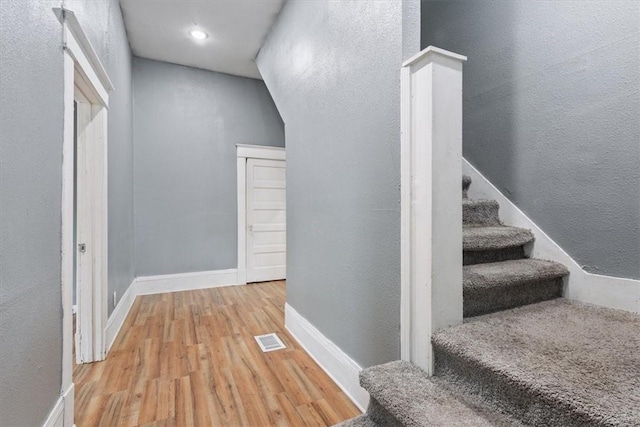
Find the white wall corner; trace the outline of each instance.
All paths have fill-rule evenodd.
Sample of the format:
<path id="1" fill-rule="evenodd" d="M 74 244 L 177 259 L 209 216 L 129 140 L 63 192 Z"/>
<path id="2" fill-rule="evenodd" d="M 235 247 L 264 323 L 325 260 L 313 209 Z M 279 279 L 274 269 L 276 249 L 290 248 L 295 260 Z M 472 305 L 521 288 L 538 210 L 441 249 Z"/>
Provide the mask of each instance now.
<path id="1" fill-rule="evenodd" d="M 369 394 L 359 385 L 359 375 L 362 369 L 359 365 L 294 309 L 289 304 L 285 304 L 285 327 L 311 357 L 343 391 L 361 411 L 365 412 L 369 401 Z"/>
<path id="2" fill-rule="evenodd" d="M 463 160 L 463 173 L 471 177 L 472 183 L 469 192 L 469 199 L 489 199 L 496 200 L 500 206 L 500 219 L 507 225 L 530 229 L 536 238 L 529 256 L 542 259 L 555 261 L 565 265 L 571 272 L 565 283 L 564 296 L 569 299 L 610 308 L 640 313 L 640 280 L 593 274 L 584 271 L 580 265 L 512 202 L 505 196 L 485 177 L 467 161 Z"/>

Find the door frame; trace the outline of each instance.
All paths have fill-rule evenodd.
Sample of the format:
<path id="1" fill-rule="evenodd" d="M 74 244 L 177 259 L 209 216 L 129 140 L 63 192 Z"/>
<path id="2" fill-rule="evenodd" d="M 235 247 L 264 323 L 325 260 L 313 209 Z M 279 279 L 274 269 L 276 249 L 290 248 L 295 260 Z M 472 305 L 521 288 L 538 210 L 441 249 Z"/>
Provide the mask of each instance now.
<path id="1" fill-rule="evenodd" d="M 243 285 L 247 284 L 247 211 L 247 189 L 246 185 L 247 159 L 253 159 L 276 160 L 286 161 L 286 149 L 283 147 L 261 146 L 242 144 L 236 144 L 237 150 L 237 232 L 238 239 L 237 270 L 237 281 L 239 285 Z"/>
<path id="2" fill-rule="evenodd" d="M 64 64 L 62 174 L 61 274 L 63 326 L 62 391 L 73 388 L 73 286 L 73 256 L 75 250 L 73 238 L 74 226 L 74 173 L 75 169 L 74 150 L 74 104 L 75 92 L 78 88 L 91 103 L 91 119 L 86 129 L 86 140 L 92 149 L 92 165 L 86 165 L 92 185 L 91 198 L 91 216 L 93 223 L 88 244 L 93 250 L 93 285 L 90 292 L 78 293 L 78 303 L 90 308 L 90 314 L 81 328 L 91 331 L 81 338 L 90 340 L 90 345 L 84 347 L 92 350 L 84 362 L 102 360 L 106 356 L 105 329 L 107 320 L 108 252 L 108 189 L 107 136 L 109 92 L 115 90 L 107 73 L 73 12 L 63 8 L 55 8 L 54 12 L 63 25 L 63 58 Z M 73 394 L 65 404 L 65 426 L 73 417 Z"/>

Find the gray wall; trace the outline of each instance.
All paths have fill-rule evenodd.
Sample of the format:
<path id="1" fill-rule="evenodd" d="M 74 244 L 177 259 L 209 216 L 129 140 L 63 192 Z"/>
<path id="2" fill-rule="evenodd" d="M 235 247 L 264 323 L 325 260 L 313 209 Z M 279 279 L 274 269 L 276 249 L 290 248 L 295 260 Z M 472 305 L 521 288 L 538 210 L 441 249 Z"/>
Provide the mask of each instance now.
<path id="1" fill-rule="evenodd" d="M 136 274 L 142 276 L 237 268 L 236 143 L 284 146 L 283 123 L 262 81 L 144 59 L 134 58 L 135 140 L 135 227 Z"/>
<path id="2" fill-rule="evenodd" d="M 285 123 L 287 150 L 287 297 L 288 303 L 358 363 L 368 366 L 399 358 L 400 282 L 400 157 L 399 104 L 400 88 L 399 73 L 404 49 L 407 55 L 417 52 L 419 32 L 402 28 L 402 3 L 395 1 L 358 2 L 308 1 L 289 0 L 285 6 L 257 58 L 259 68 Z"/>
<path id="3" fill-rule="evenodd" d="M 0 16 L 0 311 L 0 421 L 7 426 L 40 426 L 60 395 L 62 344 L 62 321 L 60 275 L 61 182 L 63 95 L 63 59 L 61 45 L 61 26 L 50 9 L 60 4 L 38 0 L 3 0 Z"/>
<path id="4" fill-rule="evenodd" d="M 117 291 L 118 301 L 132 282 L 134 275 L 133 165 L 133 111 L 132 88 L 132 57 L 124 26 L 118 0 L 65 0 L 65 7 L 75 12 L 80 22 L 97 52 L 115 87 L 115 91 L 110 94 L 108 137 L 108 202 L 109 208 L 108 215 L 109 241 L 108 264 L 109 281 L 108 292 L 108 311 L 110 315 L 113 310 L 113 292 Z"/>
<path id="5" fill-rule="evenodd" d="M 0 255 L 0 412 L 0 420 L 7 426 L 40 426 L 60 396 L 61 378 L 62 316 L 60 282 L 60 232 L 63 105 L 63 62 L 61 26 L 51 9 L 61 2 L 37 0 L 4 0 L 0 17 Z M 124 174 L 110 182 L 110 261 L 111 287 L 130 282 L 133 275 L 132 245 L 131 132 L 131 100 L 129 66 L 130 55 L 121 19 L 117 0 L 90 1 L 66 1 L 66 7 L 77 11 L 81 24 L 90 29 L 89 35 L 119 92 L 113 94 L 110 112 L 109 151 L 110 174 Z"/>
<path id="6" fill-rule="evenodd" d="M 467 1 L 422 1 L 422 46 L 434 45 L 469 56 L 464 71 L 464 155 L 473 164 L 589 272 L 640 279 L 640 1 Z"/>

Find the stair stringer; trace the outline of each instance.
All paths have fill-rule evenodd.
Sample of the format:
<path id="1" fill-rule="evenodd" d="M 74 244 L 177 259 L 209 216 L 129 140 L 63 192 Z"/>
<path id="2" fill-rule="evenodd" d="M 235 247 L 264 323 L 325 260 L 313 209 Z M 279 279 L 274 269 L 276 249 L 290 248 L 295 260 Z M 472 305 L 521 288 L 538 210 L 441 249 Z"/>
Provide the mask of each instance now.
<path id="1" fill-rule="evenodd" d="M 553 261 L 563 264 L 569 269 L 570 273 L 565 279 L 563 294 L 565 298 L 610 308 L 640 313 L 640 280 L 593 274 L 586 271 L 565 251 L 512 202 L 505 196 L 469 162 L 463 158 L 462 166 L 463 174 L 471 177 L 472 184 L 468 192 L 470 199 L 483 199 L 496 200 L 500 206 L 500 217 L 502 222 L 510 226 L 519 227 L 531 230 L 535 237 L 535 242 L 529 250 L 529 257 Z"/>

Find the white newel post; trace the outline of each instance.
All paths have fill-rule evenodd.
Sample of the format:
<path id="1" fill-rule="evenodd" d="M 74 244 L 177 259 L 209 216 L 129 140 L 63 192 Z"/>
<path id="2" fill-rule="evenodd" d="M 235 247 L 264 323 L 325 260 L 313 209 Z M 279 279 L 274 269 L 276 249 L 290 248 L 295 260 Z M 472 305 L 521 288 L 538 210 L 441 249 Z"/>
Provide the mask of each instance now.
<path id="1" fill-rule="evenodd" d="M 416 364 L 432 375 L 434 363 L 431 342 L 432 333 L 442 328 L 462 323 L 463 314 L 462 283 L 462 166 L 462 65 L 467 57 L 430 46 L 403 64 L 401 75 L 402 90 L 401 101 L 401 234 L 401 357 Z"/>

